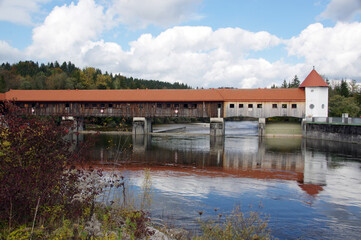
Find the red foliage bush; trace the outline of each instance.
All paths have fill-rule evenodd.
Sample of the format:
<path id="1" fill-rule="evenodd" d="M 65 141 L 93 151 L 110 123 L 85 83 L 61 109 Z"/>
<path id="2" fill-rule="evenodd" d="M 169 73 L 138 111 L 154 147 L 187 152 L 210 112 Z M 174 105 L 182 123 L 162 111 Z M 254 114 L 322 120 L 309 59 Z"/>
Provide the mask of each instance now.
<path id="1" fill-rule="evenodd" d="M 59 124 L 56 118 L 50 117 L 40 117 L 29 115 L 24 113 L 17 107 L 10 103 L 4 103 L 1 107 L 0 112 L 4 114 L 0 119 L 0 218 L 3 224 L 11 225 L 11 223 L 18 224 L 26 223 L 32 220 L 37 205 L 40 206 L 38 216 L 46 217 L 54 211 L 64 211 L 71 202 L 72 196 L 77 193 L 77 189 L 75 185 L 81 172 L 71 171 L 66 171 L 69 167 L 76 163 L 79 159 L 80 154 L 72 149 L 72 142 L 66 138 L 70 127 L 68 124 Z"/>

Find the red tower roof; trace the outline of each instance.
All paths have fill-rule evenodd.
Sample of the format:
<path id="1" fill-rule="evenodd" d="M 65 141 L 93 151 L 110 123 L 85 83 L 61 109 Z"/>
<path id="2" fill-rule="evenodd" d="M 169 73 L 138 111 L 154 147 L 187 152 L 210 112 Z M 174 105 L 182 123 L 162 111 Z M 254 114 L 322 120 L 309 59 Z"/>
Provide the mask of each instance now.
<path id="1" fill-rule="evenodd" d="M 328 85 L 320 75 L 313 69 L 303 82 L 301 84 L 299 87 L 301 88 L 310 87 L 328 87 Z"/>

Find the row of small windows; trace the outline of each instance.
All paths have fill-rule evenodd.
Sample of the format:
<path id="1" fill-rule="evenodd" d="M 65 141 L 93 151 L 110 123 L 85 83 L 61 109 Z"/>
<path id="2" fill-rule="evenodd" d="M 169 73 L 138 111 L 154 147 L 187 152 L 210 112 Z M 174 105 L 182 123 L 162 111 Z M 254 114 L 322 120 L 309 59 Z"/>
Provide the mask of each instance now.
<path id="1" fill-rule="evenodd" d="M 259 108 L 263 108 L 263 105 L 261 104 L 255 104 L 258 109 Z M 291 108 L 295 109 L 297 108 L 297 104 L 291 104 Z M 284 108 L 288 108 L 288 104 L 281 104 L 281 107 Z M 272 104 L 272 108 L 276 109 L 277 107 L 278 109 L 278 104 Z M 244 104 L 238 104 L 238 108 L 244 108 Z M 253 106 L 254 104 L 248 104 L 248 108 L 252 108 L 255 106 Z M 229 107 L 231 108 L 235 108 L 235 104 L 230 104 Z"/>

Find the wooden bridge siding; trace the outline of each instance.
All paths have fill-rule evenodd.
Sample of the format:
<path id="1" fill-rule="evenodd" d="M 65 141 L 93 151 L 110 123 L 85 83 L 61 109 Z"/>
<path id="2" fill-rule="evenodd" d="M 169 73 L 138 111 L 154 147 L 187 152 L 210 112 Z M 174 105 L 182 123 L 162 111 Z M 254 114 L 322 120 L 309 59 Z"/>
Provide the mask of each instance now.
<path id="1" fill-rule="evenodd" d="M 64 116 L 66 115 L 84 117 L 91 116 L 108 117 L 112 116 L 117 117 L 205 117 L 205 118 L 217 116 L 218 111 L 217 109 L 219 105 L 223 106 L 222 102 L 133 102 L 129 103 L 119 102 L 106 103 L 92 102 L 87 103 L 79 102 L 60 103 L 56 102 L 44 102 L 38 103 L 30 102 L 16 103 L 26 111 L 38 115 L 55 115 Z"/>

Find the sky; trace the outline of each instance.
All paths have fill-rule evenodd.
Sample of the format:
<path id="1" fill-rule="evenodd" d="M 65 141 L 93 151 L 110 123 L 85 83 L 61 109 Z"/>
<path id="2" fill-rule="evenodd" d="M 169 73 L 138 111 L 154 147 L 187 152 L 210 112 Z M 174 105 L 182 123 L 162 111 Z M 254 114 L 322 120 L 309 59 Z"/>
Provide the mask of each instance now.
<path id="1" fill-rule="evenodd" d="M 180 0 L 30 0 L 0 0 L 0 63 L 6 62 L 13 63 L 30 60 L 41 63 L 70 61 L 80 68 L 91 67 L 99 68 L 104 72 L 145 79 L 185 83 L 192 87 L 216 88 L 221 87 L 248 88 L 260 88 L 269 87 L 273 84 L 281 85 L 284 80 L 291 81 L 296 74 L 302 82 L 314 67 L 319 74 L 330 79 L 354 79 L 361 83 L 361 0 Z"/>

